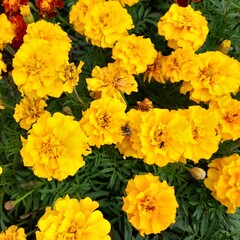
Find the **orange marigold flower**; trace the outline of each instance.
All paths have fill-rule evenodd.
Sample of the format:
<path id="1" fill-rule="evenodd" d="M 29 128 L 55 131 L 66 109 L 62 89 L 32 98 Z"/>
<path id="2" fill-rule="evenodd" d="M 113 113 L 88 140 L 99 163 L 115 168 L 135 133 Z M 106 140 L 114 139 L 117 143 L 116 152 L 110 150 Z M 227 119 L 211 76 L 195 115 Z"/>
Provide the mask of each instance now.
<path id="1" fill-rule="evenodd" d="M 113 98 L 117 98 L 121 101 L 124 102 L 123 96 L 121 95 L 125 93 L 130 95 L 132 91 L 137 92 L 137 83 L 133 75 L 131 75 L 124 69 L 120 67 L 118 62 L 113 62 L 115 63 L 109 63 L 107 67 L 103 67 L 101 68 L 98 66 L 94 67 L 92 71 L 92 77 L 86 79 L 87 83 L 88 90 L 95 92 L 101 92 L 102 95 L 106 95 Z"/>
<path id="2" fill-rule="evenodd" d="M 181 110 L 178 111 L 188 120 L 192 132 L 192 136 L 190 140 L 185 143 L 186 150 L 183 154 L 184 157 L 193 161 L 196 163 L 201 159 L 209 159 L 212 155 L 214 153 L 218 150 L 218 146 L 222 136 L 218 132 L 218 122 L 211 110 L 207 110 L 198 106 L 192 106 L 187 109 Z"/>
<path id="3" fill-rule="evenodd" d="M 0 32 L 0 50 L 3 50 L 7 44 L 10 44 L 15 36 L 14 27 L 12 23 L 10 22 L 5 14 L 0 14 L 1 31 Z"/>
<path id="4" fill-rule="evenodd" d="M 13 225 L 9 227 L 3 232 L 0 232 L 0 239 L 3 240 L 24 240 L 28 239 L 25 237 L 27 237 L 25 233 L 25 230 L 22 228 L 18 228 L 17 226 Z"/>
<path id="5" fill-rule="evenodd" d="M 239 188 L 240 182 L 240 155 L 234 154 L 228 157 L 214 159 L 208 166 L 209 168 L 207 172 L 207 177 L 204 181 L 205 186 L 210 190 L 213 197 L 223 205 L 227 207 L 227 213 L 236 213 L 236 208 L 240 207 L 240 186 Z"/>
<path id="6" fill-rule="evenodd" d="M 53 116 L 45 115 L 41 116 L 28 132 L 29 134 L 27 139 L 21 138 L 23 146 L 20 152 L 23 159 L 24 166 L 28 167 L 32 167 L 34 174 L 39 177 L 46 178 L 50 181 L 53 178 L 61 181 L 65 179 L 69 176 L 73 176 L 78 170 L 80 168 L 85 165 L 82 155 L 86 155 L 90 153 L 90 149 L 87 143 L 88 139 L 80 127 L 78 122 L 71 116 L 67 116 L 57 112 Z"/>
<path id="7" fill-rule="evenodd" d="M 209 106 L 212 112 L 213 111 L 215 115 L 215 116 L 219 123 L 220 127 L 221 136 L 223 140 L 237 140 L 240 136 L 240 101 L 233 99 L 229 96 L 223 96 L 225 97 L 219 98 L 215 101 L 210 102 Z"/>
<path id="8" fill-rule="evenodd" d="M 45 115 L 49 115 L 48 111 L 44 110 L 44 109 L 47 105 L 44 99 L 38 97 L 33 95 L 29 95 L 23 97 L 20 103 L 15 106 L 15 111 L 13 116 L 17 123 L 18 121 L 19 123 L 21 128 L 22 128 L 27 130 L 31 128 L 32 124 L 36 122 L 40 116 Z"/>
<path id="9" fill-rule="evenodd" d="M 37 0 L 36 5 L 37 6 L 39 15 L 45 18 L 45 17 L 49 18 L 53 17 L 57 15 L 56 8 L 60 8 L 60 9 L 64 7 L 64 2 L 61 0 Z"/>
<path id="10" fill-rule="evenodd" d="M 126 9 L 122 7 L 120 3 L 116 1 L 104 1 L 106 2 L 101 2 L 92 7 L 86 14 L 85 20 L 84 31 L 84 35 L 89 39 L 90 39 L 92 44 L 104 48 L 112 48 L 114 44 L 124 36 L 128 35 L 127 30 L 134 28 L 131 15 L 127 11 Z"/>
<path id="11" fill-rule="evenodd" d="M 161 83 L 165 83 L 166 82 L 163 74 L 163 70 L 162 65 L 165 60 L 166 57 L 164 56 L 162 56 L 161 52 L 158 52 L 153 64 L 147 66 L 147 69 L 144 74 L 144 79 L 143 79 L 145 82 L 147 78 L 150 83 L 153 77 L 156 81 L 157 81 Z"/>
<path id="12" fill-rule="evenodd" d="M 83 112 L 83 116 L 80 122 L 81 127 L 85 130 L 86 133 L 89 137 L 89 146 L 97 146 L 99 149 L 101 145 L 110 144 L 115 144 L 120 142 L 124 137 L 122 133 L 122 128 L 125 124 L 127 119 L 125 111 L 126 105 L 119 100 L 115 99 L 105 96 L 104 95 L 101 99 L 95 100 L 91 103 L 90 108 Z"/>
<path id="13" fill-rule="evenodd" d="M 197 72 L 189 76 L 190 82 L 184 82 L 180 90 L 184 94 L 188 91 L 190 91 L 190 98 L 195 101 L 198 102 L 202 101 L 205 102 L 212 100 L 225 95 L 229 95 L 229 93 L 235 93 L 238 91 L 240 83 L 239 73 L 240 71 L 240 63 L 236 60 L 227 56 L 219 51 L 212 52 L 210 51 L 196 55 L 196 63 L 198 66 Z"/>
<path id="14" fill-rule="evenodd" d="M 136 36 L 135 34 L 131 34 L 131 35 L 123 37 L 117 42 L 113 48 L 112 55 L 113 59 L 117 60 L 122 68 L 125 68 L 129 73 L 130 74 L 137 74 L 142 73 L 146 71 L 148 66 L 149 65 L 153 64 L 157 56 L 157 52 L 154 47 L 153 43 L 151 42 L 150 38 L 143 38 L 143 36 Z"/>
<path id="15" fill-rule="evenodd" d="M 2 78 L 2 72 L 6 72 L 7 70 L 6 64 L 2 61 L 2 55 L 0 52 L 0 81 Z"/>
<path id="16" fill-rule="evenodd" d="M 169 186 L 166 181 L 160 182 L 157 176 L 154 176 L 150 173 L 143 175 L 136 175 L 133 179 L 129 180 L 126 189 L 126 197 L 123 197 L 123 201 L 124 203 L 122 209 L 126 212 L 128 219 L 133 226 L 139 231 L 142 236 L 145 234 L 157 234 L 163 231 L 169 227 L 173 223 L 175 223 L 176 215 L 178 204 L 175 196 L 174 187 Z"/>
<path id="17" fill-rule="evenodd" d="M 70 197 L 67 195 L 63 198 L 58 198 L 54 204 L 53 209 L 51 207 L 47 207 L 43 216 L 39 220 L 37 225 L 39 229 L 36 233 L 36 239 L 38 240 L 49 239 L 47 240 L 68 239 L 72 239 L 103 240 L 111 240 L 109 234 L 111 227 L 110 223 L 104 218 L 102 212 L 98 210 L 96 210 L 99 206 L 98 202 L 92 201 L 89 197 L 79 200 Z"/>
<path id="18" fill-rule="evenodd" d="M 202 46 L 206 39 L 207 35 L 209 31 L 205 17 L 202 16 L 200 11 L 196 11 L 189 5 L 186 7 L 182 7 L 177 4 L 172 4 L 170 8 L 166 14 L 162 17 L 160 19 L 158 23 L 158 33 L 164 36 L 168 42 L 169 47 L 176 49 L 181 48 L 197 50 Z"/>
<path id="19" fill-rule="evenodd" d="M 6 13 L 9 15 L 11 15 L 13 13 L 19 12 L 21 6 L 27 4 L 28 2 L 28 0 L 2 0 L 2 4 L 4 8 Z"/>

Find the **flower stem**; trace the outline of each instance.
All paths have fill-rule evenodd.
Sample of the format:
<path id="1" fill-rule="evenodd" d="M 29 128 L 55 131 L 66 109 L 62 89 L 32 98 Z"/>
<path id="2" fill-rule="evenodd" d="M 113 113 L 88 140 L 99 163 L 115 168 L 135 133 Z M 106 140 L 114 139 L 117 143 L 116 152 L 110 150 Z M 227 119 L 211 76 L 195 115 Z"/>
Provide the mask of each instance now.
<path id="1" fill-rule="evenodd" d="M 15 55 L 15 50 L 9 45 L 8 44 L 5 48 L 5 50 L 13 56 Z"/>
<path id="2" fill-rule="evenodd" d="M 83 107 L 84 105 L 84 103 L 78 94 L 77 89 L 76 91 L 76 87 L 73 87 L 73 93 L 74 93 L 76 97 L 82 105 Z"/>

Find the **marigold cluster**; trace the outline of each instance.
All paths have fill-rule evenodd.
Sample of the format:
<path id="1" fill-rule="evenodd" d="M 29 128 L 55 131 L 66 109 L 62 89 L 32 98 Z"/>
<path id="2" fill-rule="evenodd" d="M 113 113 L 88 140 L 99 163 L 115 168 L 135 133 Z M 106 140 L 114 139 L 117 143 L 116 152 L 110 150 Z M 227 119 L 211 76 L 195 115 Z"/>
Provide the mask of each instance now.
<path id="1" fill-rule="evenodd" d="M 23 146 L 20 152 L 23 159 L 24 166 L 32 168 L 35 175 L 50 180 L 53 178 L 57 179 L 61 181 L 69 176 L 73 176 L 78 170 L 80 168 L 85 165 L 82 155 L 86 155 L 90 153 L 90 150 L 88 144 L 88 140 L 82 129 L 80 127 L 78 122 L 73 120 L 73 117 L 64 115 L 60 113 L 56 113 L 52 116 L 48 115 L 42 115 L 28 132 L 28 136 L 27 139 L 21 138 Z"/>
<path id="2" fill-rule="evenodd" d="M 92 201 L 89 197 L 79 200 L 70 197 L 67 195 L 63 198 L 58 198 L 54 204 L 53 209 L 51 207 L 47 207 L 43 216 L 39 220 L 37 225 L 39 229 L 36 233 L 36 240 L 41 240 L 78 239 L 97 240 L 110 240 L 109 234 L 111 227 L 110 223 L 104 218 L 100 210 L 96 210 L 99 206 L 98 202 Z"/>
<path id="3" fill-rule="evenodd" d="M 206 19 L 202 16 L 200 11 L 196 11 L 189 5 L 186 7 L 182 7 L 177 4 L 172 4 L 170 8 L 166 14 L 162 17 L 160 19 L 158 23 L 158 34 L 163 35 L 168 42 L 169 47 L 175 49 L 180 48 L 198 50 L 202 46 L 206 39 L 207 35 L 209 31 L 208 26 Z"/>
<path id="4" fill-rule="evenodd" d="M 227 213 L 236 213 L 236 208 L 240 207 L 240 158 L 238 154 L 234 154 L 228 157 L 214 159 L 208 166 L 209 168 L 207 173 L 207 177 L 204 181 L 205 186 L 210 190 L 213 197 L 223 205 L 227 207 Z"/>
<path id="5" fill-rule="evenodd" d="M 19 12 L 21 6 L 22 6 L 28 3 L 28 0 L 2 0 L 2 6 L 4 7 L 5 13 L 7 13 L 9 15 L 15 14 L 15 13 Z"/>
<path id="6" fill-rule="evenodd" d="M 0 239 L 3 240 L 24 240 L 28 239 L 25 237 L 27 237 L 23 228 L 18 228 L 17 226 L 13 225 L 9 227 L 3 232 L 0 232 Z"/>
<path id="7" fill-rule="evenodd" d="M 144 175 L 136 175 L 133 179 L 129 180 L 126 189 L 126 197 L 123 197 L 123 201 L 124 203 L 122 208 L 126 213 L 129 221 L 140 233 L 143 237 L 146 234 L 157 234 L 169 227 L 175 221 L 178 204 L 174 192 L 174 188 L 168 185 L 166 181 L 160 182 L 157 176 L 153 176 L 151 173 Z"/>

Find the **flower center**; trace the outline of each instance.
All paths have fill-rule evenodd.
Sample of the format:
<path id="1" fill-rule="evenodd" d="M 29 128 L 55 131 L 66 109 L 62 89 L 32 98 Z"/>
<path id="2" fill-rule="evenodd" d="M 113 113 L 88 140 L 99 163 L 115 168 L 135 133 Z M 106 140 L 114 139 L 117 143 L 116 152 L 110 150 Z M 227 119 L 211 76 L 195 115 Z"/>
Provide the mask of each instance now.
<path id="1" fill-rule="evenodd" d="M 108 128 L 110 123 L 110 116 L 107 115 L 107 114 L 103 114 L 99 116 L 98 119 L 98 125 L 102 128 Z"/>
<path id="2" fill-rule="evenodd" d="M 150 211 L 154 211 L 155 209 L 155 203 L 154 205 L 155 199 L 153 197 L 149 197 L 145 196 L 140 205 L 148 212 Z"/>
<path id="3" fill-rule="evenodd" d="M 163 148 L 166 140 L 167 135 L 165 130 L 162 129 L 158 129 L 154 131 L 154 137 L 153 137 L 155 141 L 159 144 L 159 148 Z"/>
<path id="4" fill-rule="evenodd" d="M 228 112 L 225 117 L 225 120 L 230 123 L 238 123 L 236 122 L 240 121 L 240 117 L 239 113 L 235 111 L 236 112 Z"/>

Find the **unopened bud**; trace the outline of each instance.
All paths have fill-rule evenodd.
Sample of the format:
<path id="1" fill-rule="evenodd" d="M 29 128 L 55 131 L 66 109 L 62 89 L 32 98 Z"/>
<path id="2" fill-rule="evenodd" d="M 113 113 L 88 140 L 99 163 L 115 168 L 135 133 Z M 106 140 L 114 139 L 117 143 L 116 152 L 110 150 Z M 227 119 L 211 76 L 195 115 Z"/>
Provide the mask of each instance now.
<path id="1" fill-rule="evenodd" d="M 4 102 L 3 104 L 2 100 L 0 100 L 0 110 L 4 110 L 5 109 Z"/>
<path id="2" fill-rule="evenodd" d="M 26 24 L 29 24 L 34 22 L 34 18 L 31 12 L 30 7 L 28 4 L 26 5 L 24 5 L 20 7 L 20 11 L 24 21 L 25 21 Z"/>
<path id="3" fill-rule="evenodd" d="M 15 206 L 15 205 L 14 201 L 10 200 L 10 201 L 5 202 L 4 207 L 6 210 L 12 210 Z"/>
<path id="4" fill-rule="evenodd" d="M 194 167 L 188 171 L 191 173 L 192 177 L 198 180 L 203 180 L 205 178 L 206 174 L 206 173 L 202 168 Z"/>
<path id="5" fill-rule="evenodd" d="M 226 55 L 228 54 L 231 44 L 231 41 L 229 40 L 225 40 L 223 41 L 222 41 L 220 45 L 218 47 L 218 51 L 219 51 Z"/>
<path id="6" fill-rule="evenodd" d="M 73 116 L 72 112 L 70 108 L 71 107 L 66 106 L 64 107 L 63 107 L 62 111 L 64 115 L 68 115 Z"/>

